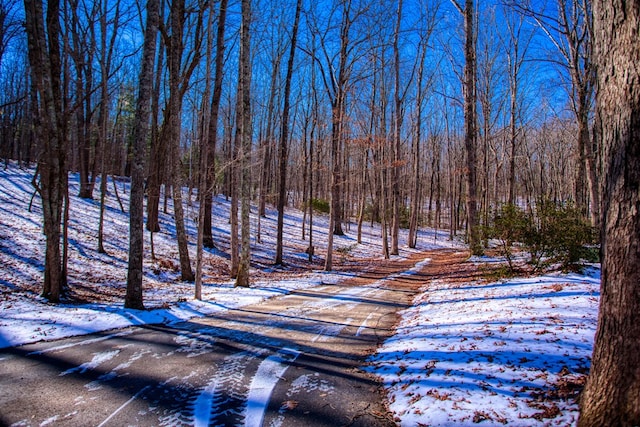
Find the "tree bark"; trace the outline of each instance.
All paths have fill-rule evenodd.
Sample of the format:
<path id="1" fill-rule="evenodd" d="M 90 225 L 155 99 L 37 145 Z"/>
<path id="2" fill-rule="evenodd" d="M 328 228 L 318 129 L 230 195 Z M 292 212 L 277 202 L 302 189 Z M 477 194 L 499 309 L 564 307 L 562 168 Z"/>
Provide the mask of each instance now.
<path id="1" fill-rule="evenodd" d="M 142 282 L 143 275 L 144 223 L 144 169 L 146 154 L 146 146 L 149 133 L 149 122 L 151 110 L 151 96 L 153 89 L 153 72 L 155 57 L 160 0 L 147 0 L 147 18 L 139 83 L 139 89 L 133 131 L 133 159 L 131 171 L 131 188 L 129 212 L 130 217 L 129 240 L 129 252 L 127 286 L 125 301 L 125 308 L 144 309 L 143 301 Z"/>
<path id="2" fill-rule="evenodd" d="M 483 251 L 480 233 L 479 217 L 477 207 L 477 124 L 476 101 L 476 51 L 475 20 L 475 9 L 473 0 L 465 0 L 465 6 L 464 11 L 454 2 L 464 17 L 465 39 L 464 54 L 465 58 L 464 79 L 464 110 L 465 132 L 464 142 L 466 155 L 466 168 L 465 172 L 466 184 L 466 198 L 468 237 L 471 252 L 475 255 L 482 255 Z"/>
<path id="3" fill-rule="evenodd" d="M 287 183 L 288 151 L 288 141 L 290 98 L 291 86 L 297 41 L 297 37 L 301 7 L 301 0 L 297 0 L 294 22 L 292 32 L 285 84 L 284 101 L 282 123 L 279 150 L 279 171 L 280 175 L 279 184 L 278 207 L 277 229 L 276 252 L 275 264 L 279 265 L 283 265 L 283 239 L 284 211 L 287 191 L 286 187 Z"/>
<path id="4" fill-rule="evenodd" d="M 152 122 L 151 131 L 151 145 L 149 159 L 149 173 L 146 185 L 147 197 L 147 216 L 146 229 L 152 233 L 160 231 L 159 218 L 160 188 L 162 184 L 166 179 L 165 172 L 166 156 L 165 138 L 161 135 L 164 130 L 164 126 L 159 130 L 158 121 L 160 106 L 160 94 L 163 74 L 164 50 L 161 46 L 158 52 L 157 68 L 155 71 L 155 81 L 153 85 L 151 107 L 151 118 Z M 158 25 L 160 21 L 160 16 L 159 14 Z M 165 120 L 167 120 L 167 116 L 165 114 Z M 162 46 L 162 37 L 160 41 Z M 166 114 L 170 114 L 167 110 Z"/>
<path id="5" fill-rule="evenodd" d="M 66 280 L 62 266 L 60 247 L 61 235 L 62 207 L 67 188 L 66 150 L 61 88 L 60 23 L 59 19 L 60 5 L 58 0 L 47 1 L 46 17 L 44 22 L 44 10 L 42 0 L 25 0 L 25 24 L 31 69 L 32 82 L 37 98 L 35 104 L 37 108 L 34 119 L 36 136 L 42 144 L 42 151 L 38 163 L 40 178 L 39 191 L 42 199 L 44 231 L 46 239 L 44 282 L 42 295 L 51 302 L 58 303 Z"/>
<path id="6" fill-rule="evenodd" d="M 402 204 L 400 191 L 401 155 L 401 131 L 403 118 L 402 109 L 403 98 L 400 77 L 400 59 L 399 38 L 402 19 L 402 8 L 403 4 L 402 0 L 398 0 L 397 7 L 396 20 L 393 37 L 394 69 L 394 102 L 393 155 L 392 178 L 392 212 L 391 235 L 391 246 L 390 255 L 399 255 L 400 205 Z"/>
<path id="7" fill-rule="evenodd" d="M 637 65 L 640 61 L 640 0 L 598 0 L 593 3 L 595 55 L 598 72 L 598 81 L 596 122 L 603 148 L 603 170 L 601 242 L 602 246 L 602 278 L 599 316 L 590 374 L 582 398 L 578 426 L 640 426 L 640 354 L 638 347 L 640 336 L 640 223 L 638 188 L 640 188 L 640 69 Z"/>
<path id="8" fill-rule="evenodd" d="M 197 20 L 192 37 L 195 43 L 191 48 L 193 52 L 186 61 L 182 60 L 185 49 L 185 24 L 187 15 L 194 12 L 186 10 L 185 0 L 176 0 L 171 3 L 169 15 L 170 34 L 163 33 L 167 50 L 167 60 L 169 79 L 169 98 L 167 106 L 168 116 L 164 125 L 167 130 L 165 134 L 168 138 L 174 215 L 182 281 L 193 281 L 195 277 L 191 265 L 182 202 L 182 188 L 183 182 L 180 144 L 181 138 L 183 97 L 189 85 L 191 76 L 200 59 L 199 49 L 201 45 L 203 8 L 197 11 Z"/>
<path id="9" fill-rule="evenodd" d="M 241 37 L 240 59 L 239 64 L 240 70 L 239 95 L 242 105 L 238 124 L 241 128 L 240 167 L 241 231 L 241 250 L 237 276 L 235 285 L 241 287 L 248 287 L 250 283 L 249 273 L 250 265 L 250 227 L 251 175 L 251 143 L 252 137 L 251 114 L 251 77 L 250 34 L 251 12 L 251 0 L 242 0 L 241 4 L 242 12 Z"/>
<path id="10" fill-rule="evenodd" d="M 216 149 L 218 129 L 218 122 L 222 91 L 224 58 L 225 48 L 225 39 L 226 19 L 228 0 L 221 0 L 219 10 L 216 39 L 215 76 L 214 81 L 213 94 L 211 104 L 211 113 L 209 134 L 208 155 L 209 161 L 207 166 L 206 179 L 206 185 L 203 190 L 204 214 L 204 226 L 203 245 L 208 248 L 214 248 L 212 228 L 212 195 L 215 179 L 215 172 Z"/>

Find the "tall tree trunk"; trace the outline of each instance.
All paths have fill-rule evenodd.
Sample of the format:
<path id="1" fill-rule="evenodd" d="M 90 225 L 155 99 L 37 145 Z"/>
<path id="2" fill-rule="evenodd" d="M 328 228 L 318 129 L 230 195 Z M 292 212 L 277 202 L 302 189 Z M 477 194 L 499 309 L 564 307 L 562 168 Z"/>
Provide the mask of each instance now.
<path id="1" fill-rule="evenodd" d="M 67 186 L 66 151 L 61 85 L 60 20 L 60 0 L 51 0 L 47 2 L 46 17 L 43 23 L 44 11 L 42 0 L 25 0 L 25 26 L 29 51 L 29 60 L 31 67 L 32 84 L 38 98 L 35 102 L 37 108 L 34 119 L 36 136 L 42 144 L 42 151 L 38 164 L 40 179 L 39 191 L 42 199 L 44 231 L 46 240 L 44 282 L 42 295 L 51 302 L 55 303 L 59 302 L 66 279 L 63 272 L 60 252 L 62 209 Z"/>
<path id="2" fill-rule="evenodd" d="M 251 0 L 242 0 L 241 4 L 242 12 L 241 37 L 240 59 L 239 64 L 240 72 L 239 91 L 238 95 L 241 99 L 241 109 L 238 124 L 241 130 L 240 147 L 240 188 L 241 210 L 241 249 L 238 270 L 235 285 L 241 287 L 248 287 L 250 283 L 249 273 L 250 267 L 250 220 L 251 182 L 251 154 L 252 136 L 251 113 L 251 70 L 250 41 L 251 5 Z"/>
<path id="3" fill-rule="evenodd" d="M 272 175 L 274 171 L 272 168 L 272 160 L 274 145 L 274 132 L 276 117 L 275 112 L 279 86 L 278 81 L 284 50 L 280 50 L 278 45 L 278 52 L 272 62 L 272 69 L 270 81 L 269 97 L 266 109 L 266 127 L 264 136 L 260 141 L 260 149 L 262 156 L 262 160 L 261 173 L 259 185 L 259 216 L 263 217 L 266 216 L 266 207 L 267 199 L 273 202 L 273 198 L 270 194 L 272 187 Z"/>
<path id="4" fill-rule="evenodd" d="M 342 144 L 344 112 L 345 105 L 344 105 L 346 94 L 343 92 L 345 87 L 342 87 L 335 99 L 332 108 L 331 160 L 332 162 L 331 185 L 331 196 L 330 211 L 331 221 L 330 231 L 332 234 L 341 236 L 345 234 L 342 227 L 343 216 L 342 203 L 343 178 L 342 167 Z M 333 243 L 333 239 L 331 239 L 331 244 Z"/>
<path id="5" fill-rule="evenodd" d="M 211 118 L 209 100 L 211 93 L 211 78 L 213 47 L 213 7 L 211 4 L 209 12 L 207 28 L 207 38 L 205 76 L 205 87 L 202 99 L 202 105 L 199 117 L 200 148 L 198 193 L 200 201 L 198 210 L 196 267 L 195 276 L 195 290 L 194 297 L 198 300 L 202 300 L 202 283 L 204 236 L 206 208 L 203 198 L 208 189 L 208 173 L 209 135 L 210 125 L 209 121 Z"/>
<path id="6" fill-rule="evenodd" d="M 466 155 L 466 168 L 465 172 L 466 184 L 466 199 L 468 234 L 470 249 L 474 255 L 482 255 L 483 251 L 480 233 L 480 226 L 477 205 L 477 125 L 476 98 L 476 48 L 475 13 L 474 0 L 465 0 L 465 8 L 463 10 L 456 0 L 451 0 L 464 17 L 465 40 L 464 53 L 465 58 L 464 77 L 464 110 L 465 132 L 464 142 Z"/>
<path id="7" fill-rule="evenodd" d="M 139 89 L 136 107 L 133 132 L 133 159 L 131 171 L 131 188 L 129 212 L 130 217 L 129 240 L 129 252 L 127 286 L 125 301 L 125 308 L 144 309 L 142 291 L 144 235 L 144 169 L 146 154 L 146 146 L 149 133 L 149 122 L 151 110 L 151 97 L 153 89 L 153 71 L 155 59 L 157 34 L 159 19 L 160 0 L 147 0 L 147 20 L 144 39 L 141 69 L 139 77 Z"/>
<path id="8" fill-rule="evenodd" d="M 422 122 L 423 100 L 424 94 L 423 90 L 424 70 L 424 65 L 427 49 L 427 40 L 421 40 L 420 48 L 418 58 L 418 73 L 416 83 L 416 112 L 413 149 L 413 178 L 412 183 L 410 220 L 408 238 L 408 246 L 415 249 L 417 242 L 418 220 L 420 208 L 419 204 L 421 184 L 421 152 L 420 148 L 422 136 Z M 430 191 L 433 195 L 433 172 L 432 170 L 431 179 Z M 431 206 L 429 208 L 429 217 L 431 214 Z M 429 202 L 431 204 L 432 198 L 430 195 Z M 435 159 L 435 152 L 433 154 Z"/>
<path id="9" fill-rule="evenodd" d="M 212 194 L 214 186 L 215 174 L 216 149 L 218 129 L 218 122 L 222 91 L 224 58 L 225 48 L 225 37 L 226 19 L 228 0 L 221 0 L 219 10 L 217 27 L 216 44 L 215 74 L 212 101 L 211 102 L 211 116 L 209 124 L 209 149 L 208 154 L 209 164 L 207 165 L 206 182 L 205 188 L 200 190 L 203 191 L 204 213 L 204 226 L 203 245 L 208 248 L 213 248 L 214 244 L 212 230 Z"/>
<path id="10" fill-rule="evenodd" d="M 182 187 L 183 183 L 181 153 L 182 104 L 184 95 L 189 83 L 191 75 L 199 61 L 200 55 L 193 55 L 188 62 L 183 62 L 183 56 L 185 48 L 184 33 L 186 17 L 192 12 L 186 10 L 185 0 L 174 0 L 171 4 L 169 15 L 170 36 L 165 34 L 165 44 L 167 48 L 167 59 L 169 82 L 168 119 L 165 119 L 170 157 L 171 182 L 174 210 L 174 216 L 180 263 L 181 275 L 181 281 L 193 281 L 195 277 L 191 267 L 182 201 Z M 196 52 L 200 49 L 202 17 L 203 9 L 199 9 L 194 38 L 195 45 L 191 47 Z"/>
<path id="11" fill-rule="evenodd" d="M 153 232 L 160 232 L 159 219 L 160 189 L 163 182 L 166 181 L 165 165 L 167 157 L 165 143 L 166 139 L 161 134 L 164 130 L 164 126 L 159 129 L 158 121 L 160 106 L 160 95 L 163 72 L 163 64 L 164 50 L 161 46 L 158 53 L 157 69 L 155 71 L 155 81 L 152 86 L 151 115 L 152 124 L 151 127 L 151 146 L 149 158 L 149 173 L 146 185 L 147 197 L 147 217 L 146 230 Z M 165 114 L 165 122 L 168 118 L 166 115 L 171 112 L 166 111 Z"/>
<path id="12" fill-rule="evenodd" d="M 110 146 L 113 144 L 108 144 L 108 139 L 107 135 L 108 129 L 110 94 L 108 85 L 114 46 L 115 46 L 117 31 L 113 28 L 111 37 L 108 37 L 108 27 L 107 18 L 108 8 L 106 0 L 102 4 L 102 11 L 99 18 L 100 32 L 100 47 L 101 57 L 99 61 L 100 65 L 101 82 L 100 85 L 101 99 L 98 118 L 98 145 L 102 147 L 102 164 L 101 171 L 102 175 L 100 205 L 100 214 L 98 236 L 98 252 L 102 253 L 106 253 L 104 246 L 104 223 L 105 201 L 107 189 L 107 182 L 108 172 L 106 164 L 107 159 L 112 159 Z M 119 3 L 115 8 L 114 12 L 115 16 L 112 25 L 117 28 L 119 20 Z"/>
<path id="13" fill-rule="evenodd" d="M 297 0 L 294 22 L 292 32 L 285 84 L 284 101 L 282 123 L 279 151 L 280 172 L 278 203 L 277 234 L 275 263 L 278 265 L 283 265 L 283 238 L 284 210 L 286 202 L 286 194 L 288 158 L 288 149 L 287 145 L 288 141 L 289 119 L 291 82 L 297 45 L 297 37 L 302 1 Z"/>
<path id="14" fill-rule="evenodd" d="M 582 172 L 583 186 L 585 182 L 590 200 L 590 209 L 587 209 L 586 202 L 583 202 L 584 213 L 590 212 L 590 220 L 594 226 L 599 226 L 600 216 L 600 196 L 599 185 L 597 177 L 597 170 L 595 155 L 593 151 L 592 142 L 589 127 L 591 109 L 589 104 L 587 95 L 584 90 L 579 90 L 578 96 L 578 106 L 576 114 L 578 121 L 578 149 L 580 157 L 580 167 Z"/>
<path id="15" fill-rule="evenodd" d="M 581 410 L 578 426 L 640 426 L 640 353 L 637 346 L 640 341 L 640 252 L 638 246 L 640 239 L 640 222 L 638 189 L 640 185 L 640 69 L 637 64 L 640 59 L 640 45 L 638 41 L 640 25 L 640 0 L 623 1 L 598 0 L 594 2 L 595 55 L 598 72 L 598 83 L 596 120 L 603 148 L 604 185 L 602 191 L 602 221 L 601 228 L 602 264 L 600 308 L 591 368 L 587 383 L 581 398 Z"/>
<path id="16" fill-rule="evenodd" d="M 398 0 L 396 20 L 393 39 L 394 65 L 394 104 L 393 155 L 392 178 L 392 213 L 391 236 L 391 255 L 399 255 L 399 249 L 400 206 L 402 204 L 400 190 L 400 178 L 401 168 L 400 164 L 401 148 L 401 131 L 403 118 L 402 111 L 402 104 L 403 100 L 402 91 L 400 83 L 400 55 L 399 42 L 400 28 L 402 20 L 402 0 Z"/>

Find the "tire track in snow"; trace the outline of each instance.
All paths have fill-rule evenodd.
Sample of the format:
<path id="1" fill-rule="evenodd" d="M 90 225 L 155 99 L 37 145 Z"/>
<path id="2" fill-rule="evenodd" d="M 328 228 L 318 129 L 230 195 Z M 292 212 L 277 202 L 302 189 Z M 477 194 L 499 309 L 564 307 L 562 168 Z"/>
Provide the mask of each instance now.
<path id="1" fill-rule="evenodd" d="M 194 403 L 194 424 L 198 426 L 221 425 L 239 425 L 242 421 L 242 415 L 245 408 L 249 389 L 245 382 L 245 372 L 249 364 L 255 361 L 255 357 L 248 350 L 224 357 L 224 362 L 211 381 L 199 394 Z"/>

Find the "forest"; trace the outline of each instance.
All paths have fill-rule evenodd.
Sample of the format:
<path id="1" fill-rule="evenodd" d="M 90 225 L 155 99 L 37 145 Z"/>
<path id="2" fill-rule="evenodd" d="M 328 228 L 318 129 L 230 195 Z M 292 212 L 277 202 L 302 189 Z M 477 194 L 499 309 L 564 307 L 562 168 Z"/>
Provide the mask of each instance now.
<path id="1" fill-rule="evenodd" d="M 79 197 L 104 199 L 107 175 L 132 178 L 132 224 L 138 224 L 144 214 L 146 230 L 159 232 L 158 213 L 163 198 L 173 197 L 182 279 L 196 279 L 187 248 L 181 188 L 195 189 L 202 202 L 198 247 L 214 248 L 211 230 L 217 221 L 232 221 L 231 274 L 246 285 L 248 223 L 243 213 L 254 202 L 263 216 L 267 204 L 277 206 L 280 214 L 290 205 L 313 211 L 314 207 L 330 211 L 333 234 L 342 235 L 345 219 L 356 219 L 359 232 L 364 221 L 382 223 L 381 254 L 396 255 L 400 244 L 415 248 L 417 228 L 427 226 L 466 236 L 475 254 L 482 252 L 485 231 L 504 204 L 516 205 L 533 213 L 542 201 L 576 208 L 594 227 L 598 220 L 597 144 L 593 135 L 594 81 L 590 2 L 583 0 L 526 3 L 503 1 L 481 3 L 431 0 L 399 1 L 353 0 L 326 2 L 284 1 L 175 1 L 171 2 L 83 1 L 54 2 L 3 0 L 0 12 L 1 156 L 25 164 L 40 161 L 35 184 L 50 208 L 45 216 L 45 232 L 52 242 L 59 241 L 67 179 L 62 171 L 78 171 L 81 180 Z M 56 243 L 51 243 L 44 294 L 57 301 L 64 269 Z M 231 218 L 212 218 L 211 195 L 221 193 L 232 200 Z M 326 249 L 325 268 L 332 270 L 332 239 Z M 399 242 L 399 228 L 410 229 L 406 242 Z M 274 262 L 281 265 L 283 245 L 280 241 Z M 146 214 L 142 211 L 143 197 L 147 197 Z M 97 244 L 102 245 L 101 224 Z"/>
<path id="2" fill-rule="evenodd" d="M 308 258 L 328 272 L 335 270 L 336 239 L 350 234 L 359 245 L 366 223 L 379 227 L 379 254 L 384 261 L 417 246 L 422 231 L 462 239 L 472 256 L 480 256 L 493 245 L 512 267 L 512 245 L 522 243 L 535 270 L 551 245 L 563 248 L 562 269 L 587 255 L 602 263 L 602 293 L 592 370 L 584 392 L 583 425 L 635 425 L 638 419 L 638 374 L 637 265 L 639 154 L 638 1 L 570 0 L 395 0 L 146 0 L 0 0 L 0 153 L 6 169 L 32 170 L 33 193 L 29 206 L 39 203 L 45 240 L 41 295 L 48 303 L 59 303 L 68 289 L 69 227 L 80 215 L 70 201 L 98 201 L 96 249 L 106 254 L 105 220 L 112 191 L 128 217 L 126 309 L 143 309 L 144 260 L 164 226 L 159 217 L 171 215 L 180 281 L 195 284 L 195 300 L 202 300 L 204 252 L 221 250 L 228 258 L 229 275 L 239 288 L 251 286 L 252 244 L 261 239 L 261 219 L 277 218 L 273 266 L 286 268 L 285 208 L 302 211 L 302 234 Z M 214 231 L 222 224 L 229 225 L 229 245 L 222 249 Z M 129 206 L 122 205 L 116 182 L 127 183 Z M 313 215 L 327 215 L 319 231 Z M 195 218 L 188 212 L 193 199 L 198 200 Z M 316 244 L 314 233 L 327 235 Z M 577 236 L 568 242 L 559 236 Z"/>

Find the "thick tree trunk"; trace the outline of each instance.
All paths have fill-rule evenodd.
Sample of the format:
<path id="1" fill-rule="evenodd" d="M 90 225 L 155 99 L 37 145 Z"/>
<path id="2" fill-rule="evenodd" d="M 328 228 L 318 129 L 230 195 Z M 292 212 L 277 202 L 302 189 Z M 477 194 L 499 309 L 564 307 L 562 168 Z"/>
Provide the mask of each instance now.
<path id="1" fill-rule="evenodd" d="M 47 1 L 45 24 L 43 4 L 41 0 L 25 0 L 25 26 L 29 51 L 29 60 L 31 67 L 32 84 L 37 98 L 34 102 L 36 107 L 34 118 L 36 138 L 40 140 L 43 148 L 38 164 L 40 179 L 39 191 L 42 199 L 44 234 L 46 238 L 44 281 L 42 295 L 51 302 L 59 302 L 65 280 L 60 250 L 61 236 L 62 209 L 67 186 L 66 151 L 61 89 L 60 24 L 60 4 L 58 0 Z"/>
<path id="2" fill-rule="evenodd" d="M 155 59 L 160 0 L 147 0 L 147 18 L 139 83 L 139 92 L 136 106 L 135 121 L 133 132 L 133 159 L 131 171 L 130 218 L 129 241 L 129 252 L 127 286 L 125 301 L 125 308 L 144 309 L 142 291 L 144 235 L 144 172 L 147 138 L 149 134 L 149 122 L 151 106 L 151 97 L 153 81 L 153 68 Z"/>
<path id="3" fill-rule="evenodd" d="M 466 201 L 469 243 L 471 251 L 474 255 L 482 255 L 483 251 L 480 235 L 479 217 L 477 209 L 477 156 L 476 145 L 477 139 L 476 118 L 476 54 L 475 31 L 475 9 L 473 0 L 466 0 L 464 12 L 465 30 L 465 40 L 464 100 L 465 140 L 466 162 Z"/>
<path id="4" fill-rule="evenodd" d="M 601 232 L 602 254 L 602 278 L 600 308 L 591 369 L 586 386 L 581 398 L 581 411 L 578 426 L 640 426 L 640 353 L 637 346 L 640 341 L 640 215 L 638 211 L 640 207 L 638 190 L 640 186 L 640 69 L 637 65 L 640 61 L 640 0 L 625 1 L 599 0 L 594 2 L 594 36 L 598 77 L 597 109 L 596 120 L 602 140 L 604 183 L 602 194 L 602 217 Z"/>

